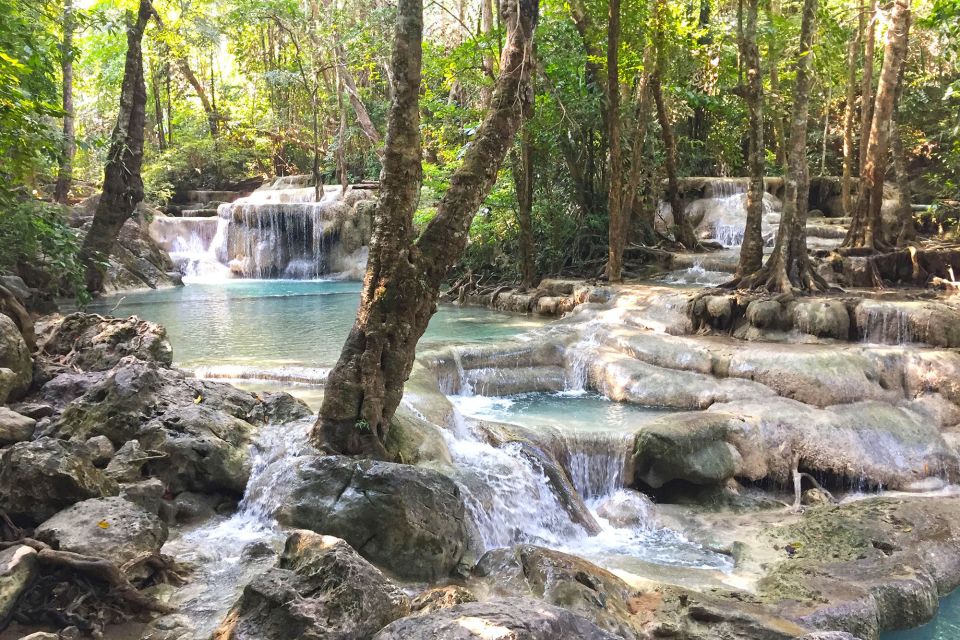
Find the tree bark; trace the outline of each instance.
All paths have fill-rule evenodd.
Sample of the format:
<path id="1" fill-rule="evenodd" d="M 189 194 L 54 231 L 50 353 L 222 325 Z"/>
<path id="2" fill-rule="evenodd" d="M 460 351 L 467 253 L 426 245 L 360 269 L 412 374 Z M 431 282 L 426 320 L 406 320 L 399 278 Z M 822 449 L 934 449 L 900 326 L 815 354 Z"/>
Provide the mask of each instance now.
<path id="1" fill-rule="evenodd" d="M 532 216 L 534 193 L 534 181 L 533 136 L 530 123 L 533 105 L 531 103 L 529 112 L 523 115 L 524 122 L 521 133 L 519 151 L 514 153 L 512 165 L 515 188 L 517 193 L 521 275 L 521 284 L 526 290 L 536 286 L 536 266 L 535 261 Z"/>
<path id="2" fill-rule="evenodd" d="M 73 64 L 74 52 L 73 48 L 74 20 L 72 0 L 64 0 L 63 23 L 63 38 L 61 52 L 62 82 L 63 138 L 58 175 L 54 192 L 54 200 L 61 204 L 67 204 L 69 191 L 72 183 L 73 161 L 76 149 L 75 134 L 75 117 L 73 101 Z"/>
<path id="3" fill-rule="evenodd" d="M 608 191 L 608 251 L 607 278 L 610 283 L 622 282 L 622 264 L 625 241 L 624 235 L 626 226 L 623 220 L 622 199 L 623 183 L 622 167 L 619 72 L 620 10 L 620 0 L 609 0 L 606 97 L 607 125 L 609 142 Z"/>
<path id="4" fill-rule="evenodd" d="M 788 161 L 787 152 L 787 133 L 789 129 L 789 125 L 785 116 L 779 113 L 780 109 L 774 109 L 772 116 L 772 130 L 778 165 L 785 170 Z M 768 59 L 770 83 L 770 93 L 774 101 L 781 102 L 779 80 L 779 46 L 776 40 L 776 32 L 772 32 L 768 42 Z M 773 24 L 774 16 L 780 16 L 780 0 L 772 0 L 764 5 L 769 23 Z"/>
<path id="5" fill-rule="evenodd" d="M 763 267 L 758 271 L 732 282 L 743 288 L 762 288 L 770 291 L 815 290 L 824 288 L 826 284 L 812 269 L 807 252 L 805 230 L 809 171 L 806 150 L 810 95 L 812 83 L 812 43 L 815 30 L 817 0 L 804 0 L 802 18 L 799 52 L 797 60 L 787 170 L 785 178 L 785 198 L 775 245 L 772 253 Z"/>
<path id="6" fill-rule="evenodd" d="M 755 272 L 762 267 L 763 249 L 762 227 L 765 165 L 764 150 L 763 96 L 760 54 L 757 39 L 758 0 L 747 0 L 746 13 L 740 45 L 741 56 L 746 73 L 746 84 L 741 88 L 743 97 L 747 105 L 749 125 L 749 140 L 748 165 L 750 179 L 746 197 L 746 221 L 737 272 L 738 277 Z"/>
<path id="7" fill-rule="evenodd" d="M 436 214 L 417 241 L 413 242 L 413 214 L 416 208 L 421 180 L 418 97 L 421 80 L 422 0 L 399 0 L 397 26 L 392 59 L 394 86 L 389 117 L 381 192 L 375 213 L 374 230 L 358 315 L 338 361 L 328 377 L 320 416 L 311 436 L 318 445 L 340 453 L 389 457 L 384 443 L 414 362 L 416 345 L 436 308 L 440 286 L 465 247 L 472 218 L 494 183 L 505 155 L 521 123 L 525 107 L 531 100 L 532 41 L 539 10 L 538 0 L 501 0 L 501 18 L 507 29 L 499 75 L 487 114 L 438 206 Z"/>
<path id="8" fill-rule="evenodd" d="M 904 67 L 902 64 L 895 100 L 895 113 L 891 126 L 891 151 L 893 158 L 893 165 L 896 178 L 898 197 L 897 215 L 899 226 L 894 240 L 897 246 L 903 246 L 916 239 L 916 232 L 911 205 L 911 191 L 907 165 L 906 151 L 903 141 L 903 131 L 900 124 L 901 116 L 901 101 L 903 90 L 903 71 Z"/>
<path id="9" fill-rule="evenodd" d="M 855 107 L 857 83 L 857 54 L 862 36 L 862 31 L 858 30 L 857 37 L 851 40 L 848 46 L 847 57 L 847 78 L 843 130 L 843 159 L 841 189 L 841 199 L 843 209 L 846 215 L 850 215 L 852 211 L 852 185 L 854 154 L 854 133 Z"/>
<path id="10" fill-rule="evenodd" d="M 81 247 L 80 258 L 86 269 L 86 287 L 91 293 L 102 292 L 104 281 L 104 267 L 123 224 L 129 218 L 144 195 L 141 174 L 143 152 L 146 100 L 142 53 L 142 37 L 148 21 L 155 13 L 150 0 L 140 0 L 137 18 L 127 28 L 127 49 L 121 90 L 118 120 L 113 132 L 105 169 L 102 193 L 89 230 Z"/>
<path id="11" fill-rule="evenodd" d="M 873 69 L 875 52 L 877 0 L 870 0 L 869 13 L 863 16 L 866 21 L 863 60 L 863 71 L 861 83 L 861 121 L 859 167 L 858 175 L 862 177 L 865 167 L 868 144 L 871 130 L 874 103 L 873 94 Z M 863 5 L 863 10 L 866 11 L 867 7 Z"/>
<path id="12" fill-rule="evenodd" d="M 851 225 L 842 245 L 846 250 L 851 248 L 873 250 L 885 249 L 887 244 L 883 237 L 881 218 L 882 195 L 887 166 L 890 133 L 900 72 L 906 53 L 911 14 L 908 0 L 895 0 L 891 11 L 890 26 L 887 32 L 882 69 L 873 109 L 873 116 L 858 196 Z"/>

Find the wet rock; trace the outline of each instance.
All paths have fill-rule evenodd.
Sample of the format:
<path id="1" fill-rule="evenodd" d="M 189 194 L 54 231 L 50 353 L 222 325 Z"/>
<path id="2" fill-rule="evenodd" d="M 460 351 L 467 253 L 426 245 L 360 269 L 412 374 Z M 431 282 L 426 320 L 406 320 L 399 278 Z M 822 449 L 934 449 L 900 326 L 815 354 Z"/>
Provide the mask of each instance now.
<path id="1" fill-rule="evenodd" d="M 289 638 L 322 638 L 339 639 L 368 638 L 385 625 L 409 613 L 410 603 L 406 595 L 378 570 L 360 556 L 344 540 L 307 531 L 296 531 L 288 538 L 283 552 L 276 567 L 254 578 L 213 635 L 216 640 L 285 640 Z"/>
<path id="2" fill-rule="evenodd" d="M 807 634 L 798 640 L 861 640 L 853 635 L 845 632 L 833 631 L 824 631 Z"/>
<path id="3" fill-rule="evenodd" d="M 740 421 L 736 416 L 720 413 L 692 413 L 688 414 L 672 414 L 650 422 L 639 431 L 636 437 L 633 457 L 636 481 L 653 488 L 659 488 L 674 480 L 683 480 L 698 485 L 720 484 L 736 475 L 740 467 L 741 459 L 740 453 L 727 441 L 730 431 L 741 429 Z"/>
<path id="4" fill-rule="evenodd" d="M 597 515 L 605 519 L 612 525 L 619 528 L 633 528 L 648 529 L 656 527 L 656 507 L 651 499 L 638 491 L 620 490 L 607 498 L 597 507 Z"/>
<path id="5" fill-rule="evenodd" d="M 184 491 L 243 493 L 250 471 L 249 447 L 255 425 L 267 421 L 271 406 L 277 407 L 278 397 L 269 405 L 255 395 L 238 390 L 229 385 L 190 378 L 181 372 L 133 359 L 124 359 L 102 379 L 70 404 L 51 428 L 51 432 L 61 437 L 85 440 L 95 435 L 105 435 L 119 449 L 117 455 L 134 440 L 145 450 L 157 452 L 144 461 L 143 473 L 161 478 L 173 493 Z M 118 476 L 130 482 L 139 478 L 135 474 Z M 288 407 L 298 405 L 281 400 Z"/>
<path id="6" fill-rule="evenodd" d="M 940 347 L 960 347 L 960 310 L 953 306 L 938 301 L 928 300 L 873 300 L 865 299 L 856 306 L 853 314 L 856 324 L 856 333 L 866 342 L 891 344 L 922 343 Z"/>
<path id="7" fill-rule="evenodd" d="M 353 459 L 341 456 L 302 457 L 296 461 L 296 477 L 293 488 L 277 510 L 276 516 L 281 523 L 343 538 L 368 560 L 402 577 L 423 580 L 439 579 L 455 569 L 469 546 L 464 502 L 459 488 L 453 481 L 438 472 L 408 465 Z"/>
<path id="8" fill-rule="evenodd" d="M 785 329 L 789 323 L 786 319 L 783 307 L 775 300 L 754 300 L 749 303 L 746 310 L 746 317 L 749 323 L 758 329 L 765 330 L 772 330 Z"/>
<path id="9" fill-rule="evenodd" d="M 532 596 L 585 617 L 601 628 L 623 638 L 646 638 L 643 626 L 646 621 L 634 615 L 630 602 L 640 593 L 612 573 L 576 556 L 531 545 L 520 545 L 512 548 L 492 550 L 483 556 L 474 571 L 476 575 L 487 579 L 492 590 L 499 595 Z"/>
<path id="10" fill-rule="evenodd" d="M 145 553 L 157 553 L 167 538 L 167 527 L 156 515 L 148 512 L 138 505 L 121 497 L 108 497 L 87 500 L 78 503 L 58 513 L 38 526 L 35 533 L 36 537 L 57 549 L 103 558 L 120 565 Z"/>
<path id="11" fill-rule="evenodd" d="M 92 464 L 89 454 L 83 445 L 45 437 L 37 440 L 15 444 L 0 454 L 0 509 L 11 515 L 22 516 L 33 522 L 43 521 L 62 509 L 82 500 L 118 494 L 118 485 Z"/>
<path id="12" fill-rule="evenodd" d="M 535 600 L 523 598 L 504 598 L 495 600 L 457 605 L 425 615 L 417 615 L 398 620 L 388 625 L 374 636 L 374 640 L 433 640 L 441 638 L 445 640 L 485 640 L 489 638 L 500 640 L 555 640 L 559 638 L 576 638 L 580 640 L 616 640 L 617 636 L 601 629 L 587 619 L 572 612 Z"/>
<path id="13" fill-rule="evenodd" d="M 36 632 L 22 637 L 18 640 L 64 640 L 64 637 L 59 634 L 54 633 L 42 632 Z"/>
<path id="14" fill-rule="evenodd" d="M 102 467 L 107 465 L 115 453 L 115 449 L 111 441 L 106 436 L 98 435 L 90 438 L 84 443 L 90 453 L 92 462 L 95 466 Z"/>
<path id="15" fill-rule="evenodd" d="M 183 523 L 195 522 L 207 519 L 215 515 L 217 506 L 222 500 L 219 496 L 205 495 L 192 492 L 182 492 L 175 497 L 173 502 L 176 520 Z"/>
<path id="16" fill-rule="evenodd" d="M 33 377 L 33 364 L 29 349 L 16 324 L 7 316 L 0 313 L 0 404 L 21 398 L 30 387 Z"/>
<path id="17" fill-rule="evenodd" d="M 799 302 L 792 305 L 788 312 L 792 319 L 793 326 L 797 331 L 823 338 L 831 338 L 841 340 L 848 340 L 850 333 L 850 315 L 842 301 L 825 299 L 813 299 Z"/>
<path id="18" fill-rule="evenodd" d="M 170 366 L 172 362 L 172 349 L 164 328 L 160 325 L 131 316 L 127 318 L 113 318 L 78 312 L 63 317 L 60 321 L 48 324 L 39 339 L 40 352 L 60 365 L 79 368 L 84 371 L 106 371 L 114 367 L 123 357 L 134 356 L 141 360 Z"/>
<path id="19" fill-rule="evenodd" d="M 430 613 L 453 606 L 470 602 L 476 602 L 477 598 L 472 592 L 463 587 L 456 585 L 449 585 L 444 587 L 433 588 L 423 592 L 414 598 L 411 603 L 411 611 L 423 614 Z"/>
<path id="20" fill-rule="evenodd" d="M 286 423 L 312 415 L 313 413 L 305 402 L 285 392 L 273 392 L 260 395 L 260 398 L 264 405 L 264 412 L 265 420 L 271 423 Z"/>
<path id="21" fill-rule="evenodd" d="M 21 594 L 25 591 L 38 572 L 37 551 L 25 545 L 16 545 L 0 551 L 0 621 L 6 621 L 14 609 Z"/>
<path id="22" fill-rule="evenodd" d="M 5 407 L 0 406 L 0 447 L 30 439 L 33 436 L 36 425 L 36 420 L 11 410 Z"/>

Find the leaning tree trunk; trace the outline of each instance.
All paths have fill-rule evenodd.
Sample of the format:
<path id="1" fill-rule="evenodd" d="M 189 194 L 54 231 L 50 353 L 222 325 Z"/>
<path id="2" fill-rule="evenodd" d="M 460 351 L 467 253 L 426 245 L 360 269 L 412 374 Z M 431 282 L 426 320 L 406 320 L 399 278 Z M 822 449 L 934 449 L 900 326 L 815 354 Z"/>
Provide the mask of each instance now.
<path id="1" fill-rule="evenodd" d="M 121 228 L 144 196 L 143 184 L 140 172 L 142 167 L 146 103 L 147 98 L 144 80 L 142 53 L 142 37 L 148 21 L 155 13 L 150 0 L 140 0 L 137 20 L 128 26 L 127 37 L 128 48 L 126 53 L 124 73 L 121 89 L 118 120 L 113 132 L 104 175 L 103 189 L 90 228 L 85 237 L 80 253 L 80 260 L 85 265 L 87 290 L 93 293 L 103 291 L 104 267 Z"/>
<path id="2" fill-rule="evenodd" d="M 887 32 L 882 69 L 873 110 L 873 118 L 854 216 L 841 248 L 865 251 L 875 251 L 886 247 L 882 229 L 881 212 L 883 189 L 887 166 L 890 132 L 900 72 L 906 53 L 910 19 L 909 0 L 896 0 L 892 8 L 890 26 Z"/>
<path id="3" fill-rule="evenodd" d="M 186 57 L 181 56 L 177 58 L 176 62 L 181 73 L 191 86 L 201 102 L 202 107 L 208 118 L 209 132 L 212 138 L 217 138 L 219 134 L 219 117 L 216 110 L 216 106 L 211 102 L 203 85 L 193 72 Z"/>
<path id="4" fill-rule="evenodd" d="M 810 95 L 812 82 L 811 48 L 815 27 L 817 0 L 804 0 L 799 51 L 797 59 L 787 172 L 785 178 L 785 195 L 781 220 L 774 249 L 766 264 L 758 271 L 743 278 L 738 285 L 743 288 L 760 288 L 772 291 L 789 291 L 794 289 L 813 290 L 823 288 L 826 284 L 812 269 L 807 252 L 805 231 L 808 182 L 808 164 L 806 152 Z"/>
<path id="5" fill-rule="evenodd" d="M 466 153 L 432 219 L 417 241 L 413 242 L 413 221 L 421 180 L 418 97 L 421 79 L 422 0 L 400 0 L 392 57 L 393 95 L 389 116 L 380 199 L 377 205 L 369 259 L 357 317 L 337 363 L 329 374 L 319 418 L 311 436 L 318 445 L 339 453 L 388 456 L 385 445 L 393 417 L 414 362 L 416 346 L 436 308 L 440 286 L 466 246 L 469 228 L 475 214 L 495 182 L 500 165 L 522 121 L 522 114 L 532 99 L 530 84 L 533 34 L 538 16 L 538 0 L 502 0 L 500 10 L 507 33 L 498 77 L 486 117 Z"/>
<path id="6" fill-rule="evenodd" d="M 622 264 L 625 245 L 625 228 L 622 204 L 623 173 L 620 132 L 619 46 L 620 34 L 620 0 L 610 0 L 609 5 L 606 96 L 607 130 L 609 140 L 608 227 L 608 252 L 607 275 L 609 281 L 613 283 L 622 282 Z"/>
<path id="7" fill-rule="evenodd" d="M 749 114 L 749 143 L 748 164 L 750 181 L 746 197 L 746 221 L 737 273 L 738 278 L 761 269 L 763 254 L 762 221 L 763 211 L 765 161 L 764 155 L 762 74 L 757 36 L 758 0 L 748 0 L 747 9 L 740 44 L 741 55 L 746 73 L 746 84 L 741 89 Z"/>
<path id="8" fill-rule="evenodd" d="M 62 78 L 63 138 L 59 168 L 54 194 L 54 200 L 61 204 L 66 204 L 72 181 L 73 163 L 76 148 L 75 137 L 75 118 L 73 100 L 73 61 L 74 55 L 73 44 L 74 21 L 72 0 L 65 0 L 63 15 L 63 36 L 61 56 Z"/>

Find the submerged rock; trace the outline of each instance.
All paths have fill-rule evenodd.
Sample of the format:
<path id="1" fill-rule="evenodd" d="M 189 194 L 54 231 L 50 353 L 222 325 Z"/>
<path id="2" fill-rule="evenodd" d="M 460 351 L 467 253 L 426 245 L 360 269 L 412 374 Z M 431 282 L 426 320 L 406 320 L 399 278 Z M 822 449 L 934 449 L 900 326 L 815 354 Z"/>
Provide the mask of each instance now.
<path id="1" fill-rule="evenodd" d="M 406 595 L 377 569 L 357 554 L 344 540 L 307 531 L 296 531 L 288 537 L 284 551 L 276 567 L 256 577 L 245 589 L 214 635 L 215 640 L 284 640 L 291 638 L 341 639 L 346 640 L 368 638 L 387 624 L 409 613 L 410 602 Z"/>
<path id="2" fill-rule="evenodd" d="M 117 484 L 93 465 L 86 447 L 81 443 L 73 443 L 45 437 L 37 440 L 15 444 L 0 454 L 0 509 L 13 516 L 21 516 L 35 523 L 45 520 L 64 508 L 82 500 L 114 495 L 119 491 Z"/>
<path id="3" fill-rule="evenodd" d="M 404 578 L 420 580 L 434 580 L 448 575 L 457 567 L 469 545 L 464 502 L 459 487 L 451 480 L 438 472 L 408 465 L 353 459 L 342 456 L 302 457 L 295 461 L 296 475 L 293 488 L 276 512 L 277 519 L 283 524 L 343 538 L 368 560 Z"/>
<path id="4" fill-rule="evenodd" d="M 374 640 L 487 640 L 556 640 L 560 638 L 576 638 L 580 640 L 614 640 L 619 637 L 601 629 L 587 619 L 568 610 L 552 606 L 543 602 L 525 598 L 505 598 L 496 600 L 462 604 L 447 608 L 426 615 L 417 615 L 398 620 L 388 625 L 374 636 Z"/>
<path id="5" fill-rule="evenodd" d="M 35 537 L 58 549 L 106 559 L 119 566 L 146 553 L 157 553 L 167 539 L 167 526 L 154 514 L 146 511 L 138 505 L 120 496 L 86 500 L 78 503 L 58 513 L 37 527 Z"/>

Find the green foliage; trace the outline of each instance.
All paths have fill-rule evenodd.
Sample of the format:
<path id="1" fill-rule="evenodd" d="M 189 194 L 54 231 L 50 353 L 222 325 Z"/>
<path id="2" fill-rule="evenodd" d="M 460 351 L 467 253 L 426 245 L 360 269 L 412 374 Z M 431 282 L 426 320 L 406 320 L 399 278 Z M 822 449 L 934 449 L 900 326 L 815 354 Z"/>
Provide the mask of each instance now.
<path id="1" fill-rule="evenodd" d="M 77 258 L 80 246 L 76 233 L 64 222 L 60 208 L 32 198 L 18 198 L 9 193 L 0 194 L 0 235 L 4 240 L 0 245 L 0 272 L 18 272 L 18 265 L 26 264 L 35 269 L 41 269 L 57 278 L 49 284 L 50 293 L 75 295 L 81 303 L 86 301 L 87 295 L 84 283 L 84 270 Z"/>
<path id="2" fill-rule="evenodd" d="M 264 168 L 259 162 L 265 150 L 230 139 L 213 139 L 206 137 L 171 148 L 145 163 L 143 178 L 147 199 L 159 203 L 165 203 L 173 197 L 175 190 L 220 189 L 231 183 L 263 172 Z"/>

